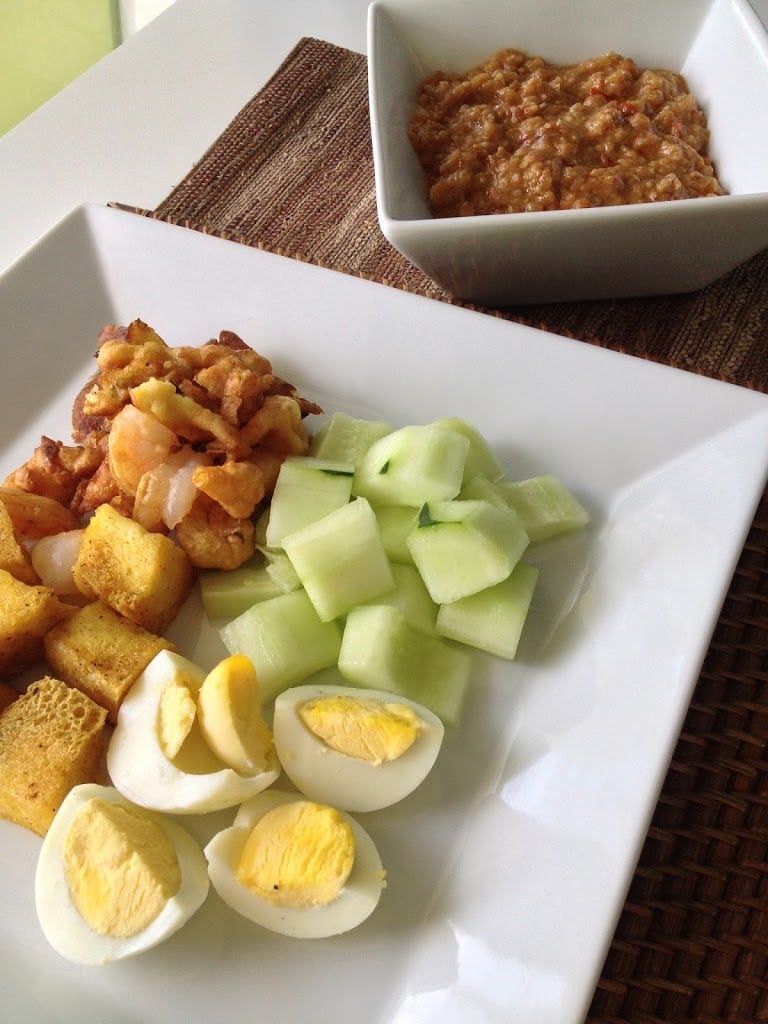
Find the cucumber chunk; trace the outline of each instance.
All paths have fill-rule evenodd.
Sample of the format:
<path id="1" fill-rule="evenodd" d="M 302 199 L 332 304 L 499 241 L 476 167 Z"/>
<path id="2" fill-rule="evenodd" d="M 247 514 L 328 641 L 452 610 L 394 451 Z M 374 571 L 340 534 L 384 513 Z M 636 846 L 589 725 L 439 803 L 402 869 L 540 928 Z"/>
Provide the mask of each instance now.
<path id="1" fill-rule="evenodd" d="M 202 572 L 199 577 L 200 594 L 204 610 L 209 619 L 215 620 L 235 618 L 256 603 L 283 593 L 283 591 L 269 573 L 266 565 L 244 566 L 231 570 L 213 570 Z"/>
<path id="2" fill-rule="evenodd" d="M 392 590 L 373 599 L 367 604 L 387 604 L 399 610 L 409 625 L 422 632 L 434 635 L 438 610 L 438 605 L 432 600 L 419 572 L 414 566 L 392 563 L 391 568 L 395 584 Z"/>
<path id="3" fill-rule="evenodd" d="M 219 630 L 222 641 L 231 654 L 239 653 L 248 656 L 255 666 L 263 703 L 269 703 L 283 690 L 304 680 L 311 674 L 336 664 L 340 650 L 342 635 L 341 627 L 335 622 L 322 623 L 305 591 L 299 590 L 266 600 L 254 605 Z"/>
<path id="4" fill-rule="evenodd" d="M 405 426 L 374 442 L 359 464 L 355 476 L 353 493 L 367 498 L 375 505 L 406 505 L 419 507 L 426 501 L 453 499 L 458 494 L 462 483 L 466 458 L 470 443 L 467 437 L 431 424 Z"/>
<path id="5" fill-rule="evenodd" d="M 528 613 L 539 573 L 538 569 L 520 561 L 505 580 L 486 589 L 440 607 L 437 619 L 437 633 L 445 638 L 460 642 L 508 660 L 514 659 Z"/>
<path id="6" fill-rule="evenodd" d="M 375 515 L 368 500 L 357 498 L 347 504 L 284 538 L 283 545 L 321 621 L 328 621 L 345 614 L 353 607 L 387 592 L 394 587 L 394 578 L 382 544 Z"/>
<path id="7" fill-rule="evenodd" d="M 498 483 L 481 474 L 472 477 L 464 483 L 458 497 L 462 500 L 480 500 L 487 501 L 501 509 L 510 509 L 510 503 L 502 494 L 499 488 Z"/>
<path id="8" fill-rule="evenodd" d="M 510 510 L 503 510 L 485 501 L 458 501 L 432 502 L 422 508 L 419 525 L 409 536 L 407 542 L 414 561 L 433 600 L 439 604 L 449 603 L 498 583 L 508 576 L 528 546 L 529 538 L 519 518 Z"/>
<path id="9" fill-rule="evenodd" d="M 459 720 L 469 681 L 471 655 L 446 643 L 439 638 L 422 633 L 410 626 L 395 607 L 384 605 L 371 605 L 353 609 L 347 616 L 338 664 L 341 674 L 353 685 L 392 692 L 409 698 L 429 708 L 447 725 L 455 725 Z"/>
<path id="10" fill-rule="evenodd" d="M 350 501 L 354 469 L 352 463 L 323 459 L 316 459 L 310 456 L 295 456 L 285 460 L 280 469 L 270 504 L 270 512 L 265 533 L 266 547 L 279 548 L 285 536 L 322 517 Z"/>
<path id="11" fill-rule="evenodd" d="M 282 549 L 259 548 L 266 560 L 265 570 L 267 574 L 279 588 L 280 592 L 286 593 L 301 588 L 301 582 L 289 558 Z"/>
<path id="12" fill-rule="evenodd" d="M 392 562 L 409 565 L 413 565 L 413 559 L 407 543 L 407 537 L 418 524 L 419 518 L 419 509 L 411 506 L 392 505 L 388 506 L 381 505 L 374 508 L 384 549 Z"/>
<path id="13" fill-rule="evenodd" d="M 345 461 L 356 467 L 373 442 L 393 431 L 391 425 L 385 422 L 354 418 L 342 412 L 335 412 L 318 431 L 310 444 L 310 455 L 317 458 Z"/>
<path id="14" fill-rule="evenodd" d="M 532 542 L 536 542 L 573 532 L 587 525 L 590 518 L 585 508 L 554 474 L 544 474 L 521 481 L 500 481 L 497 485 L 499 492 L 521 519 Z"/>
<path id="15" fill-rule="evenodd" d="M 454 417 L 436 419 L 435 424 L 446 429 L 452 430 L 467 437 L 469 441 L 469 447 L 465 464 L 464 481 L 468 480 L 477 475 L 482 475 L 493 481 L 500 479 L 504 472 L 503 468 L 488 442 L 474 425 L 460 418 Z"/>

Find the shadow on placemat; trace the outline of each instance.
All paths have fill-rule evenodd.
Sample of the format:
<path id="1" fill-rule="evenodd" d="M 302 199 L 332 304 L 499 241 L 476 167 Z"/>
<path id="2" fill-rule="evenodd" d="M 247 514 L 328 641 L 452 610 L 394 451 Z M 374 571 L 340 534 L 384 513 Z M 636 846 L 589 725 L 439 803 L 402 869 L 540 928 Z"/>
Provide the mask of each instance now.
<path id="1" fill-rule="evenodd" d="M 589 1014 L 589 1024 L 768 1023 L 768 684 L 768 497 L 764 495 L 728 593 Z M 160 206 L 144 214 L 449 302 L 450 298 L 388 244 L 377 225 L 367 101 L 366 58 L 317 39 L 302 39 L 259 94 L 249 102 Z M 768 391 L 768 250 L 709 287 L 691 295 L 531 306 L 485 312 L 760 390 Z"/>

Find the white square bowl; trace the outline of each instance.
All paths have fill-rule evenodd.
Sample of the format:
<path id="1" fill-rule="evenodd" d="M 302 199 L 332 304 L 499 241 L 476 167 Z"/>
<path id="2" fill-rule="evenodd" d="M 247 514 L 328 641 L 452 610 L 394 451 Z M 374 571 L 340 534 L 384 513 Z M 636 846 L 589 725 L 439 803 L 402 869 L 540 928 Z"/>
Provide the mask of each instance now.
<path id="1" fill-rule="evenodd" d="M 373 0 L 368 13 L 369 92 L 378 217 L 383 234 L 404 255 L 456 298 L 491 306 L 688 292 L 709 284 L 768 245 L 768 57 L 768 35 L 746 0 L 646 0 L 641 4 L 599 0 L 571 4 L 556 0 Z M 434 219 L 427 208 L 425 178 L 409 142 L 407 128 L 421 79 L 433 71 L 460 72 L 471 68 L 507 46 L 556 62 L 571 63 L 614 50 L 644 66 L 681 71 L 706 113 L 711 133 L 710 154 L 727 196 L 613 207 Z"/>

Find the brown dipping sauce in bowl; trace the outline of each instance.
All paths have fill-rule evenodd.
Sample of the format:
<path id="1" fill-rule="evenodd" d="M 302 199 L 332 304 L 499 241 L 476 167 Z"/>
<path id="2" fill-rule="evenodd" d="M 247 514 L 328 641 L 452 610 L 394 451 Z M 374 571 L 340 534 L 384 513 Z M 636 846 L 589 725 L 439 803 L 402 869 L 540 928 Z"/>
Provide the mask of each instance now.
<path id="1" fill-rule="evenodd" d="M 665 70 L 640 70 L 632 60 L 611 52 L 573 65 L 553 65 L 514 49 L 505 49 L 465 74 L 434 73 L 422 81 L 417 105 L 409 125 L 409 138 L 427 177 L 429 206 L 435 217 L 447 217 L 612 206 L 724 195 L 707 152 L 709 137 L 705 115 L 680 74 Z"/>

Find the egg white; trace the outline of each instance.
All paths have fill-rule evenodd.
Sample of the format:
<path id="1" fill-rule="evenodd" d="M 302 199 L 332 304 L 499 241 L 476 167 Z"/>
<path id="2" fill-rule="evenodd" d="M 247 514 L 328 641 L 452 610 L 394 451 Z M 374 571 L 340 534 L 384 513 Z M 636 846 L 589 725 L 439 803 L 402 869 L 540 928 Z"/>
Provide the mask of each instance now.
<path id="1" fill-rule="evenodd" d="M 134 806 L 113 788 L 94 784 L 83 784 L 72 789 L 61 805 L 44 839 L 38 859 L 35 878 L 35 900 L 38 919 L 47 941 L 63 957 L 72 962 L 84 965 L 101 965 L 134 956 L 156 946 L 179 930 L 196 912 L 206 899 L 210 885 L 205 857 L 196 840 L 178 824 Z M 181 873 L 181 888 L 167 903 L 156 919 L 137 935 L 121 938 L 101 935 L 92 930 L 71 900 L 66 879 L 63 851 L 66 837 L 74 817 L 83 805 L 94 797 L 139 811 L 158 824 L 171 842 L 176 853 Z"/>
<path id="2" fill-rule="evenodd" d="M 297 788 L 309 798 L 347 811 L 368 812 L 389 806 L 403 799 L 419 786 L 431 770 L 438 756 L 444 736 L 444 725 L 436 715 L 418 703 L 388 692 L 327 684 L 310 684 L 285 690 L 275 701 L 273 728 L 275 748 L 285 772 Z M 304 702 L 322 696 L 333 696 L 338 694 L 363 699 L 375 699 L 387 703 L 403 704 L 411 708 L 421 720 L 422 730 L 412 745 L 401 757 L 389 762 L 374 764 L 332 750 L 309 730 L 299 716 L 298 709 Z"/>
<path id="3" fill-rule="evenodd" d="M 340 895 L 331 903 L 325 906 L 298 908 L 277 906 L 263 899 L 238 881 L 236 872 L 247 838 L 258 820 L 275 807 L 305 798 L 298 794 L 269 790 L 253 798 L 239 808 L 232 826 L 216 834 L 205 847 L 209 876 L 215 890 L 230 907 L 245 918 L 275 933 L 298 938 L 323 938 L 343 933 L 360 925 L 376 909 L 384 884 L 384 873 L 378 852 L 372 839 L 360 824 L 343 812 L 342 816 L 352 828 L 355 842 L 355 857 L 352 871 Z"/>
<path id="4" fill-rule="evenodd" d="M 116 725 L 107 750 L 107 769 L 113 785 L 129 799 L 140 806 L 171 814 L 204 813 L 235 806 L 271 785 L 280 775 L 279 761 L 274 750 L 269 756 L 267 770 L 252 776 L 242 775 L 220 761 L 206 745 L 196 723 L 175 761 L 169 760 L 161 746 L 157 726 L 161 696 L 166 682 L 175 674 L 180 674 L 195 688 L 194 698 L 206 674 L 192 662 L 173 652 L 161 651 L 132 685 L 120 708 Z"/>

